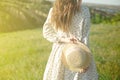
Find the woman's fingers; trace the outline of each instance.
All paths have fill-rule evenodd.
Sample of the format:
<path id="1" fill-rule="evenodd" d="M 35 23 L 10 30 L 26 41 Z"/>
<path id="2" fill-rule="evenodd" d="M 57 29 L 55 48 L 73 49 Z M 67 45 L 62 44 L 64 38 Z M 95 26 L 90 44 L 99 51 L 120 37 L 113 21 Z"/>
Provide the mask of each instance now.
<path id="1" fill-rule="evenodd" d="M 80 69 L 80 73 L 83 73 L 84 69 Z"/>
<path id="2" fill-rule="evenodd" d="M 75 38 L 71 38 L 70 40 L 74 43 L 77 43 L 79 41 Z"/>
<path id="3" fill-rule="evenodd" d="M 61 38 L 60 40 L 61 42 L 70 43 L 77 43 L 78 41 L 78 39 L 73 37 L 68 37 L 66 38 Z"/>
<path id="4" fill-rule="evenodd" d="M 80 70 L 79 72 L 81 73 L 85 73 L 88 69 L 89 67 L 81 69 Z"/>

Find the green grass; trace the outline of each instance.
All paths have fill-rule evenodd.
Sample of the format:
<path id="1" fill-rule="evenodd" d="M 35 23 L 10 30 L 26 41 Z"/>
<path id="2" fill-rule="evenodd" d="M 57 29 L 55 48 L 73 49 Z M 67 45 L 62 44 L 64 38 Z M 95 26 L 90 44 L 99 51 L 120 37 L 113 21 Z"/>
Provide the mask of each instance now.
<path id="1" fill-rule="evenodd" d="M 48 58 L 51 46 L 47 41 L 42 38 L 42 34 L 40 29 L 35 29 L 33 30 L 29 30 L 14 32 L 10 33 L 0 34 L 0 80 L 42 80 L 43 73 L 47 59 Z M 50 47 L 47 47 L 48 46 Z"/>
<path id="2" fill-rule="evenodd" d="M 114 26 L 109 24 L 101 24 L 99 25 L 93 25 L 91 28 L 90 42 L 90 46 L 95 58 L 96 62 L 100 77 L 100 80 L 120 80 L 120 26 L 118 26 L 119 24 Z"/>
<path id="3" fill-rule="evenodd" d="M 14 32 L 8 33 L 4 33 L 0 34 L 0 80 L 42 80 L 43 74 L 48 57 L 51 49 L 51 43 L 50 43 L 42 37 L 42 29 L 34 29 L 32 30 L 27 30 Z M 100 76 L 99 80 L 120 80 L 120 53 L 120 26 L 116 25 L 115 26 L 107 24 L 102 24 L 98 25 L 94 25 L 91 27 L 90 40 L 90 47 L 92 51 L 95 58 L 95 63 L 96 61 L 98 71 Z"/>

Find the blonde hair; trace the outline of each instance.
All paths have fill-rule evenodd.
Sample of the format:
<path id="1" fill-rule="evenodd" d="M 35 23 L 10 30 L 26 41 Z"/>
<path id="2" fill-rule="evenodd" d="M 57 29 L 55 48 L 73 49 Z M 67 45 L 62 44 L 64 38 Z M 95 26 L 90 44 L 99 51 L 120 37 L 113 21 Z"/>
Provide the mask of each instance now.
<path id="1" fill-rule="evenodd" d="M 60 29 L 65 32 L 69 31 L 69 27 L 73 16 L 74 16 L 76 12 L 80 11 L 80 4 L 81 0 L 56 0 L 56 1 L 53 7 L 52 15 L 51 20 L 53 23 L 54 25 L 55 23 L 55 27 L 57 30 Z"/>

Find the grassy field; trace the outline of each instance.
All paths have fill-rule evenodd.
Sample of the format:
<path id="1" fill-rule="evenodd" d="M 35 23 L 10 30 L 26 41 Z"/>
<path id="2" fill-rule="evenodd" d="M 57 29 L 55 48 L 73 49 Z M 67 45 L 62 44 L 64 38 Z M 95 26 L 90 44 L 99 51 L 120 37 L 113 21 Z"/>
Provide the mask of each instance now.
<path id="1" fill-rule="evenodd" d="M 14 32 L 8 33 L 1 33 L 0 36 L 0 80 L 42 80 L 42 78 L 46 63 L 51 49 L 52 44 L 45 40 L 42 36 L 42 29 L 34 29 L 32 30 L 27 30 Z M 98 25 L 92 25 L 91 29 L 90 38 L 90 47 L 92 51 L 95 58 L 96 63 L 100 78 L 98 79 L 101 80 L 120 80 L 120 26 L 114 26 L 107 24 L 100 24 Z"/>

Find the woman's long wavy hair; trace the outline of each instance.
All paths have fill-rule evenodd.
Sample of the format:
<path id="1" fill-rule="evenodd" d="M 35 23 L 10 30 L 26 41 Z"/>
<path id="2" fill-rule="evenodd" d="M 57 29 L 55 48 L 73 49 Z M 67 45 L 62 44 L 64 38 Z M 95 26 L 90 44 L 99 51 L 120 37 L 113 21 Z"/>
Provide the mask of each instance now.
<path id="1" fill-rule="evenodd" d="M 55 27 L 57 30 L 60 29 L 65 32 L 68 32 L 69 31 L 69 27 L 73 16 L 74 16 L 76 12 L 80 11 L 80 6 L 81 0 L 56 0 L 56 2 L 54 4 L 52 14 L 51 20 L 53 23 L 54 25 L 55 23 Z"/>

